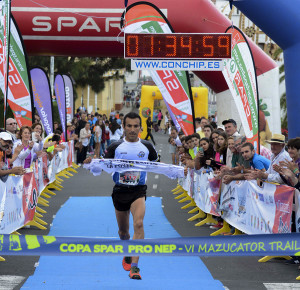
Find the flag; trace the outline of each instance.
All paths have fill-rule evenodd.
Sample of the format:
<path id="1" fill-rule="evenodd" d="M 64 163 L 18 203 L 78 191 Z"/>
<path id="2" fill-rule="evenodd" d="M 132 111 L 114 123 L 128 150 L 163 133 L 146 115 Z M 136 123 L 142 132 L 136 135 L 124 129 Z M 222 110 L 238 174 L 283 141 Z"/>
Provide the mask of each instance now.
<path id="1" fill-rule="evenodd" d="M 252 143 L 257 153 L 259 153 L 259 136 L 258 91 L 256 73 L 254 62 L 250 47 L 243 33 L 236 27 L 230 27 L 225 31 L 228 33 L 232 33 L 232 59 L 226 59 L 224 65 L 224 69 L 222 72 L 225 79 L 236 104 L 248 142 Z"/>
<path id="2" fill-rule="evenodd" d="M 59 117 L 60 115 L 61 124 L 63 131 L 64 138 L 65 142 L 67 140 L 66 127 L 66 103 L 65 90 L 65 86 L 63 78 L 59 73 L 58 75 L 56 75 L 54 84 L 55 90 L 56 100 L 58 105 Z"/>
<path id="3" fill-rule="evenodd" d="M 49 80 L 47 75 L 43 69 L 39 68 L 34 68 L 30 70 L 32 86 L 33 97 L 34 101 L 34 105 L 40 117 L 42 123 L 47 135 L 53 133 L 53 116 L 52 99 Z"/>
<path id="4" fill-rule="evenodd" d="M 30 126 L 32 125 L 32 111 L 33 105 L 30 82 L 30 76 L 28 70 L 27 60 L 27 56 L 24 48 L 23 41 L 22 37 L 19 31 L 13 16 L 11 16 L 10 25 L 9 55 L 9 70 L 7 92 L 7 102 L 11 109 L 18 124 L 20 128 L 25 125 Z M 0 73 L 0 79 L 4 80 L 5 74 L 4 76 L 2 70 Z M 6 92 L 5 85 L 1 86 L 2 93 Z M 1 84 L 5 83 L 6 82 L 0 81 Z"/>
<path id="5" fill-rule="evenodd" d="M 71 123 L 74 116 L 74 99 L 73 88 L 73 84 L 71 78 L 67 75 L 63 75 L 63 77 L 65 85 L 65 89 L 66 105 L 66 119 L 67 123 Z"/>
<path id="6" fill-rule="evenodd" d="M 8 71 L 8 64 L 9 42 L 10 20 L 10 2 L 9 0 L 5 0 L 0 2 L 0 10 L 1 8 L 0 15 L 0 54 L 1 58 L 0 69 L 0 86 L 3 93 L 4 99 L 4 118 L 5 120 L 6 108 L 7 93 Z"/>

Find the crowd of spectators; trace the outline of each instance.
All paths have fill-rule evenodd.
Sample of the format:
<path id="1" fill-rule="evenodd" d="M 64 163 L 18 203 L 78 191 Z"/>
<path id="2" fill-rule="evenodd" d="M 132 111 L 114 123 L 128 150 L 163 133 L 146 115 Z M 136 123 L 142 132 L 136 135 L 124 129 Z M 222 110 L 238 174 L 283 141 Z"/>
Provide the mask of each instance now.
<path id="1" fill-rule="evenodd" d="M 177 131 L 175 127 L 171 127 L 169 140 L 170 152 L 172 155 L 173 164 L 182 164 L 185 168 L 185 175 L 189 169 L 212 171 L 215 177 L 221 179 L 225 185 L 235 180 L 256 180 L 260 185 L 263 181 L 279 184 L 285 184 L 300 189 L 300 138 L 291 139 L 286 142 L 285 136 L 281 134 L 273 134 L 271 139 L 266 141 L 270 144 L 270 149 L 261 145 L 257 148 L 238 132 L 236 121 L 232 119 L 224 120 L 221 126 L 217 126 L 216 122 L 203 118 L 196 118 L 196 133 L 187 136 Z M 218 228 L 222 227 L 222 221 L 220 221 L 214 228 Z"/>
<path id="2" fill-rule="evenodd" d="M 0 179 L 5 182 L 10 174 L 22 175 L 31 169 L 33 162 L 38 158 L 47 155 L 50 161 L 53 157 L 53 155 L 62 150 L 66 147 L 62 144 L 62 130 L 56 129 L 52 135 L 45 136 L 42 124 L 40 123 L 40 119 L 38 115 L 34 115 L 34 122 L 31 127 L 27 126 L 18 127 L 16 120 L 12 118 L 7 118 L 5 126 L 6 130 L 2 129 L 0 133 Z"/>
<path id="3" fill-rule="evenodd" d="M 86 158 L 87 152 L 97 158 L 104 155 L 106 148 L 112 143 L 120 139 L 123 135 L 123 130 L 122 123 L 124 115 L 118 111 L 111 110 L 109 117 L 105 114 L 99 114 L 98 112 L 92 113 L 88 113 L 84 110 L 78 109 L 76 114 L 72 121 L 72 123 L 68 123 L 68 136 L 75 139 L 75 147 L 77 151 L 77 162 L 80 166 Z"/>

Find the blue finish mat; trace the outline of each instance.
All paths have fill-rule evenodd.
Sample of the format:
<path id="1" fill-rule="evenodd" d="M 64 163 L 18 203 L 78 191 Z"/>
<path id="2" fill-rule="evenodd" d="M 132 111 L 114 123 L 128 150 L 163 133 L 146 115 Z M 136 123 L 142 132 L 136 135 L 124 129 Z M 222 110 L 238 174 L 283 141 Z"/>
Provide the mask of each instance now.
<path id="1" fill-rule="evenodd" d="M 29 277 L 21 289 L 147 289 L 178 289 L 182 288 L 191 289 L 225 289 L 220 281 L 214 280 L 202 261 L 197 257 L 141 257 L 139 263 L 141 271 L 142 280 L 129 280 L 128 273 L 122 269 L 122 257 L 107 256 L 97 257 L 51 257 L 45 256 L 40 258 L 39 265 L 36 269 L 34 275 Z M 55 218 L 49 235 L 58 236 L 80 236 L 118 238 L 118 229 L 111 197 L 71 197 L 58 212 Z M 180 237 L 164 215 L 161 204 L 161 199 L 156 197 L 148 197 L 146 203 L 146 212 L 144 224 L 146 238 L 173 238 Z M 132 219 L 130 233 L 133 237 Z"/>

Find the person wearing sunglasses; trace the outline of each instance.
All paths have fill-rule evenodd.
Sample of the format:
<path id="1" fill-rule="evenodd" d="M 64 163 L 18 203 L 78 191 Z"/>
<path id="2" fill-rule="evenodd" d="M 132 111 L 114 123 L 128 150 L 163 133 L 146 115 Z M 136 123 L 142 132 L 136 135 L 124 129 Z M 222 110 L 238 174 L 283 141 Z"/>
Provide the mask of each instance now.
<path id="1" fill-rule="evenodd" d="M 11 135 L 12 139 L 12 141 L 14 144 L 17 140 L 16 133 L 17 128 L 17 124 L 16 120 L 12 118 L 8 118 L 6 121 L 6 132 Z"/>

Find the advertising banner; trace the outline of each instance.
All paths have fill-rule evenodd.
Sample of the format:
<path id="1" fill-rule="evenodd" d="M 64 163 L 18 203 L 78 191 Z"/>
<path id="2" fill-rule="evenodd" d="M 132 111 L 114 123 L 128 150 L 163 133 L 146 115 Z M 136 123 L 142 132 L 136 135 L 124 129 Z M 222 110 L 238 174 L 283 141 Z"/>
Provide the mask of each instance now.
<path id="1" fill-rule="evenodd" d="M 283 185 L 276 185 L 264 182 L 262 187 L 258 186 L 256 181 L 235 181 L 225 186 L 221 193 L 220 208 L 223 212 L 222 217 L 230 224 L 240 230 L 248 234 L 291 233 L 291 220 L 293 197 L 295 188 Z"/>
<path id="2" fill-rule="evenodd" d="M 22 38 L 19 32 L 16 24 L 12 16 L 11 18 L 10 25 L 10 34 L 9 57 L 9 70 L 8 83 L 7 102 L 13 112 L 15 118 L 17 122 L 19 127 L 21 127 L 25 125 L 30 126 L 32 125 L 32 102 L 30 82 L 30 77 L 28 71 L 27 59 L 26 56 Z M 0 84 L 5 84 L 4 80 L 4 76 L 2 71 L 0 71 L 0 80 L 1 78 Z M 5 87 L 1 86 L 1 89 L 4 94 L 5 91 Z"/>
<path id="3" fill-rule="evenodd" d="M 40 68 L 34 68 L 30 70 L 33 96 L 34 100 L 34 105 L 40 117 L 42 123 L 47 135 L 52 134 L 53 132 L 53 116 L 52 99 L 49 81 L 48 77 L 44 70 Z"/>
<path id="4" fill-rule="evenodd" d="M 190 86 L 187 72 L 176 70 L 150 70 L 151 77 L 158 87 L 166 104 L 171 117 L 177 121 L 185 135 L 189 135 L 194 133 L 193 99 Z M 172 33 L 173 30 L 168 21 L 161 11 L 157 7 L 150 3 L 140 2 L 136 2 L 128 7 L 122 17 L 124 20 L 120 25 L 125 28 L 125 33 Z"/>
<path id="5" fill-rule="evenodd" d="M 269 235 L 248 235 L 204 237 L 173 238 L 163 239 L 125 240 L 100 238 L 78 237 L 64 237 L 28 235 L 0 235 L 0 255 L 7 255 L 65 256 L 119 256 L 123 255 L 130 256 L 231 256 L 300 256 L 300 237 L 296 232 L 291 234 Z"/>
<path id="6" fill-rule="evenodd" d="M 243 33 L 236 27 L 230 27 L 225 31 L 232 34 L 232 58 L 224 60 L 224 69 L 222 72 L 227 83 L 234 100 L 239 113 L 246 136 L 249 142 L 253 144 L 257 153 L 259 153 L 259 130 L 258 97 L 258 92 L 256 74 L 254 62 L 250 48 L 250 47 Z"/>
<path id="7" fill-rule="evenodd" d="M 62 141 L 66 141 L 67 140 L 66 123 L 66 103 L 65 90 L 65 86 L 64 81 L 62 76 L 58 74 L 55 78 L 54 85 L 56 98 L 61 124 L 63 130 L 64 140 Z"/>
<path id="8" fill-rule="evenodd" d="M 203 212 L 211 214 L 215 216 L 220 216 L 219 206 L 219 202 L 220 190 L 221 180 L 214 178 L 213 172 L 202 169 L 195 171 L 194 194 L 194 200 L 197 205 Z"/>
<path id="9" fill-rule="evenodd" d="M 33 172 L 23 174 L 23 177 L 15 176 L 10 176 L 5 183 L 0 182 L 2 185 L 0 186 L 5 186 L 5 190 L 3 194 L 5 195 L 5 200 L 3 204 L 1 202 L 1 206 L 4 205 L 4 213 L 3 218 L 0 224 L 0 233 L 4 233 L 7 234 L 15 231 L 33 219 L 34 214 L 37 203 L 38 192 L 35 178 Z M 3 202 L 3 195 L 1 199 Z"/>
<path id="10" fill-rule="evenodd" d="M 66 117 L 67 123 L 71 123 L 74 116 L 74 101 L 73 86 L 72 81 L 70 77 L 66 75 L 63 75 L 64 82 L 65 86 L 66 106 Z"/>
<path id="11" fill-rule="evenodd" d="M 45 189 L 47 185 L 55 181 L 55 175 L 62 170 L 68 167 L 68 158 L 73 160 L 73 142 L 63 143 L 66 147 L 60 154 L 56 154 L 50 162 L 48 160 L 46 155 L 37 159 L 33 165 L 33 172 L 28 172 L 22 176 L 17 176 L 9 175 L 5 181 L 0 180 L 0 242 L 1 240 L 1 235 L 11 233 L 22 227 L 33 220 L 39 195 Z"/>
<path id="12" fill-rule="evenodd" d="M 0 69 L 0 86 L 3 93 L 4 103 L 4 120 L 5 118 L 6 110 L 7 96 L 8 70 L 9 48 L 9 42 L 10 20 L 10 1 L 8 0 L 4 0 L 0 2 L 0 54 L 1 58 Z"/>

